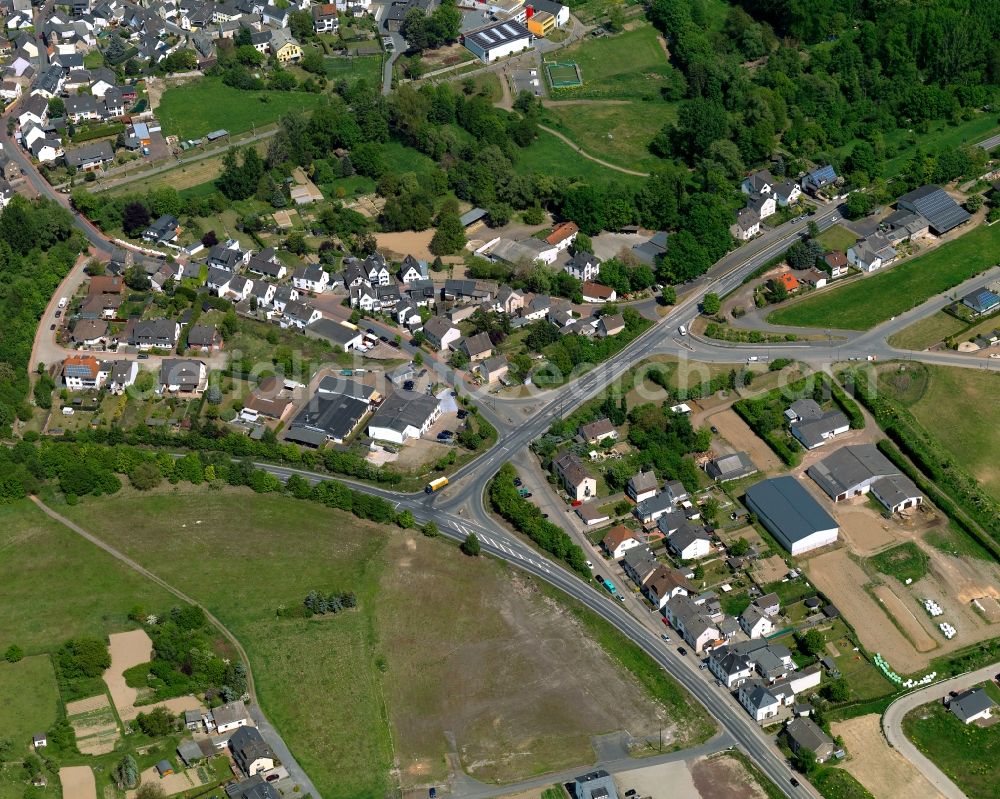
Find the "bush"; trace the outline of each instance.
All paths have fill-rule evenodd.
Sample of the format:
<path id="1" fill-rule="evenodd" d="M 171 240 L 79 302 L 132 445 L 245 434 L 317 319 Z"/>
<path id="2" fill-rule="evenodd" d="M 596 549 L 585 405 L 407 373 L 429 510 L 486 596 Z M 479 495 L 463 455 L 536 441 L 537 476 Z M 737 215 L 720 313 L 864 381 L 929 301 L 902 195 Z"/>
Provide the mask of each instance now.
<path id="1" fill-rule="evenodd" d="M 24 655 L 23 649 L 21 647 L 12 644 L 6 651 L 4 655 L 5 660 L 10 663 L 15 663 L 21 660 Z"/>
<path id="2" fill-rule="evenodd" d="M 55 663 L 62 677 L 68 679 L 73 679 L 83 677 L 100 677 L 111 664 L 111 660 L 108 646 L 104 641 L 93 638 L 77 638 L 67 642 L 56 653 Z"/>

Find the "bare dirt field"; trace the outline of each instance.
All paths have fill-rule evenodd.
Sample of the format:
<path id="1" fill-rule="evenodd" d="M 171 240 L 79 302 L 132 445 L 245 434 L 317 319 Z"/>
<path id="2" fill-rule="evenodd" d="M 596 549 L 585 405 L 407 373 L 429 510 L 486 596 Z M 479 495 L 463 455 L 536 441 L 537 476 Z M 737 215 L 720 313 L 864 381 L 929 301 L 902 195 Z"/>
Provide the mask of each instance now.
<path id="1" fill-rule="evenodd" d="M 938 647 L 937 641 L 926 632 L 910 609 L 889 586 L 877 586 L 872 591 L 889 614 L 893 617 L 916 648 L 918 652 L 928 652 Z"/>
<path id="2" fill-rule="evenodd" d="M 434 257 L 429 250 L 429 245 L 434 232 L 431 228 L 427 231 L 413 232 L 376 233 L 376 239 L 379 251 L 390 257 L 401 259 L 409 254 L 420 260 L 432 261 Z"/>
<path id="3" fill-rule="evenodd" d="M 96 784 L 92 769 L 88 766 L 72 766 L 59 768 L 59 778 L 62 788 L 63 799 L 96 799 Z"/>
<path id="4" fill-rule="evenodd" d="M 690 771 L 695 786 L 702 799 L 766 799 L 767 794 L 741 762 L 732 757 L 723 754 L 698 760 L 690 765 Z"/>
<path id="5" fill-rule="evenodd" d="M 752 569 L 752 576 L 757 583 L 763 585 L 781 580 L 788 573 L 789 568 L 783 559 L 780 556 L 774 555 L 772 556 L 755 562 Z"/>
<path id="6" fill-rule="evenodd" d="M 98 755 L 113 751 L 116 742 L 119 736 L 119 727 L 106 694 L 99 695 L 67 704 L 67 717 L 74 730 L 78 750 L 85 754 Z"/>
<path id="7" fill-rule="evenodd" d="M 408 788 L 446 777 L 446 756 L 455 752 L 464 769 L 476 779 L 510 781 L 594 760 L 591 736 L 625 729 L 635 736 L 650 734 L 663 727 L 665 740 L 675 741 L 678 733 L 663 709 L 654 703 L 629 673 L 617 666 L 562 605 L 546 597 L 530 580 L 489 560 L 440 559 L 439 542 L 413 535 L 394 537 L 388 545 L 379 603 L 385 603 L 378 632 L 393 677 L 384 683 L 403 786 Z M 419 644 L 430 639 L 434 647 Z"/>
<path id="8" fill-rule="evenodd" d="M 615 774 L 615 781 L 619 788 L 619 795 L 622 796 L 627 789 L 635 789 L 638 797 L 652 797 L 652 799 L 700 799 L 701 795 L 685 762 L 674 762 L 641 768 Z"/>
<path id="9" fill-rule="evenodd" d="M 888 745 L 882 733 L 879 714 L 870 714 L 842 722 L 835 722 L 830 726 L 833 734 L 843 739 L 850 758 L 842 766 L 878 799 L 897 799 L 904 796 L 908 799 L 941 799 L 941 795 L 911 763 Z"/>
<path id="10" fill-rule="evenodd" d="M 895 524 L 877 515 L 871 508 L 861 504 L 838 503 L 831 509 L 840 526 L 840 533 L 855 553 L 866 556 L 874 554 L 900 541 L 902 537 L 893 529 Z"/>
<path id="11" fill-rule="evenodd" d="M 869 651 L 881 653 L 896 671 L 903 673 L 914 672 L 924 667 L 928 660 L 926 655 L 921 655 L 892 622 L 882 607 L 862 588 L 870 582 L 868 576 L 849 556 L 845 549 L 837 549 L 805 561 L 804 568 L 810 579 L 839 609 L 849 622 L 855 623 L 860 640 Z"/>
<path id="12" fill-rule="evenodd" d="M 148 712 L 155 707 L 162 706 L 174 713 L 203 708 L 203 704 L 194 696 L 178 697 L 147 705 L 136 706 L 138 691 L 126 684 L 123 674 L 126 669 L 151 661 L 153 650 L 152 641 L 143 629 L 120 633 L 116 633 L 109 636 L 110 641 L 111 665 L 104 675 L 104 680 L 108 687 L 118 713 L 123 722 L 133 721 L 140 712 Z"/>
<path id="13" fill-rule="evenodd" d="M 764 540 L 756 529 L 751 526 L 747 526 L 730 530 L 717 530 L 718 537 L 725 543 L 728 544 L 740 538 L 745 539 L 750 546 L 754 546 L 760 548 L 764 547 Z M 781 566 L 784 571 L 775 579 L 780 579 L 784 574 L 787 568 L 782 560 Z"/>
<path id="14" fill-rule="evenodd" d="M 708 417 L 708 423 L 718 429 L 721 436 L 737 451 L 746 451 L 762 473 L 780 470 L 781 465 L 777 457 L 763 440 L 759 438 L 733 410 L 728 409 Z"/>
<path id="15" fill-rule="evenodd" d="M 155 767 L 150 767 L 141 773 L 141 784 L 159 784 L 167 796 L 184 792 L 200 786 L 202 782 L 198 774 L 198 768 L 193 768 L 179 771 L 161 778 Z M 133 799 L 138 790 L 126 791 L 126 799 Z"/>

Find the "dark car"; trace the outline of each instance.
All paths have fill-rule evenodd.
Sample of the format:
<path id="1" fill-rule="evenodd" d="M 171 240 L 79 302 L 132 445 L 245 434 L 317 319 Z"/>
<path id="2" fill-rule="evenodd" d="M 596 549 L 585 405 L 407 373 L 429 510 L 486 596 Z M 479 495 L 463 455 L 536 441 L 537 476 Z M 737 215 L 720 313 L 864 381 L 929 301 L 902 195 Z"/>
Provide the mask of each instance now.
<path id="1" fill-rule="evenodd" d="M 415 385 L 413 380 L 406 380 L 403 385 L 404 390 L 409 391 L 413 391 Z"/>
<path id="2" fill-rule="evenodd" d="M 464 410 L 461 409 L 457 411 L 457 418 L 461 420 L 467 418 L 468 414 L 468 412 Z"/>
<path id="3" fill-rule="evenodd" d="M 62 316 L 62 312 L 61 310 L 57 310 L 55 313 L 55 318 L 59 318 Z"/>
<path id="4" fill-rule="evenodd" d="M 450 441 L 455 435 L 450 431 L 446 430 L 437 434 L 437 440 L 442 441 Z"/>
<path id="5" fill-rule="evenodd" d="M 546 519 L 549 518 L 549 514 L 545 513 L 543 513 L 542 516 L 542 518 Z"/>
<path id="6" fill-rule="evenodd" d="M 376 333 L 374 329 L 370 327 L 368 327 L 366 331 L 369 334 L 375 335 Z"/>
<path id="7" fill-rule="evenodd" d="M 145 353 L 142 353 L 138 354 L 137 359 L 142 360 L 148 359 L 149 355 Z"/>
<path id="8" fill-rule="evenodd" d="M 683 647 L 678 647 L 678 653 L 682 656 L 686 656 L 687 652 L 687 650 Z"/>
<path id="9" fill-rule="evenodd" d="M 437 795 L 437 791 L 435 787 L 431 787 L 428 793 L 429 799 L 436 799 Z"/>
<path id="10" fill-rule="evenodd" d="M 50 327 L 50 331 L 54 331 L 56 328 L 56 324 L 51 324 Z"/>
<path id="11" fill-rule="evenodd" d="M 715 426 L 711 426 L 710 429 L 713 434 L 718 434 L 719 432 L 718 428 Z"/>
<path id="12" fill-rule="evenodd" d="M 452 391 L 451 394 L 452 397 L 457 397 L 458 395 L 456 391 Z"/>
<path id="13" fill-rule="evenodd" d="M 389 342 L 389 340 L 387 336 L 384 335 L 379 337 L 382 342 L 387 343 Z"/>
<path id="14" fill-rule="evenodd" d="M 516 479 L 515 477 L 514 483 L 513 483 L 515 487 L 519 487 L 521 486 L 523 482 L 518 476 Z M 1000 675 L 998 675 L 998 679 L 1000 679 Z"/>
<path id="15" fill-rule="evenodd" d="M 790 782 L 793 787 L 797 787 L 800 785 L 799 781 L 794 777 L 790 777 Z"/>

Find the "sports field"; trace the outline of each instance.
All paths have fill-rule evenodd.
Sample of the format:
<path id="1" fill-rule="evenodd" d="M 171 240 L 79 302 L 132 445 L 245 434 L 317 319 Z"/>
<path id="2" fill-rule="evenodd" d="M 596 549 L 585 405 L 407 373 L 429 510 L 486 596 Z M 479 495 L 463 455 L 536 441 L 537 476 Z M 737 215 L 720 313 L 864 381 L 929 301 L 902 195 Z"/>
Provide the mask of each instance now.
<path id="1" fill-rule="evenodd" d="M 283 116 L 292 111 L 309 111 L 323 101 L 322 95 L 298 91 L 287 92 L 273 91 L 244 91 L 223 84 L 221 78 L 206 77 L 178 86 L 172 86 L 164 92 L 156 111 L 165 135 L 177 135 L 182 139 L 199 138 L 214 130 L 225 129 L 232 133 L 240 133 L 275 123 Z"/>
<path id="2" fill-rule="evenodd" d="M 865 330 L 921 304 L 932 297 L 948 290 L 996 264 L 1000 250 L 1000 225 L 977 227 L 958 238 L 912 260 L 904 261 L 870 277 L 855 281 L 786 305 L 767 316 L 769 322 L 780 325 L 825 327 L 844 329 Z"/>
<path id="3" fill-rule="evenodd" d="M 652 102 L 663 102 L 660 93 L 673 69 L 668 62 L 666 50 L 660 40 L 658 32 L 650 25 L 642 25 L 636 29 L 612 36 L 597 38 L 588 37 L 577 44 L 559 51 L 559 62 L 575 62 L 580 67 L 583 83 L 581 87 L 553 90 L 553 99 L 591 98 L 646 99 Z"/>

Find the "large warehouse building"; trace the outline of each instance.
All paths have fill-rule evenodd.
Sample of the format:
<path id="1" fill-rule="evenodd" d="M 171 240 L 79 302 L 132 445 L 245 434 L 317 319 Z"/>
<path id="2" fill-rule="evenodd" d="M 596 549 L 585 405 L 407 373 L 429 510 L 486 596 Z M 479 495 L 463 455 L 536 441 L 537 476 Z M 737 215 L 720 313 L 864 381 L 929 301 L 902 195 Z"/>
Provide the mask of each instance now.
<path id="1" fill-rule="evenodd" d="M 788 475 L 759 482 L 746 491 L 745 503 L 767 529 L 791 554 L 796 555 L 834 543 L 838 538 L 839 528 L 836 522 L 798 481 Z"/>
<path id="2" fill-rule="evenodd" d="M 512 54 L 526 50 L 530 47 L 533 37 L 530 31 L 522 24 L 514 20 L 502 20 L 462 34 L 462 43 L 480 60 L 488 64 Z"/>

